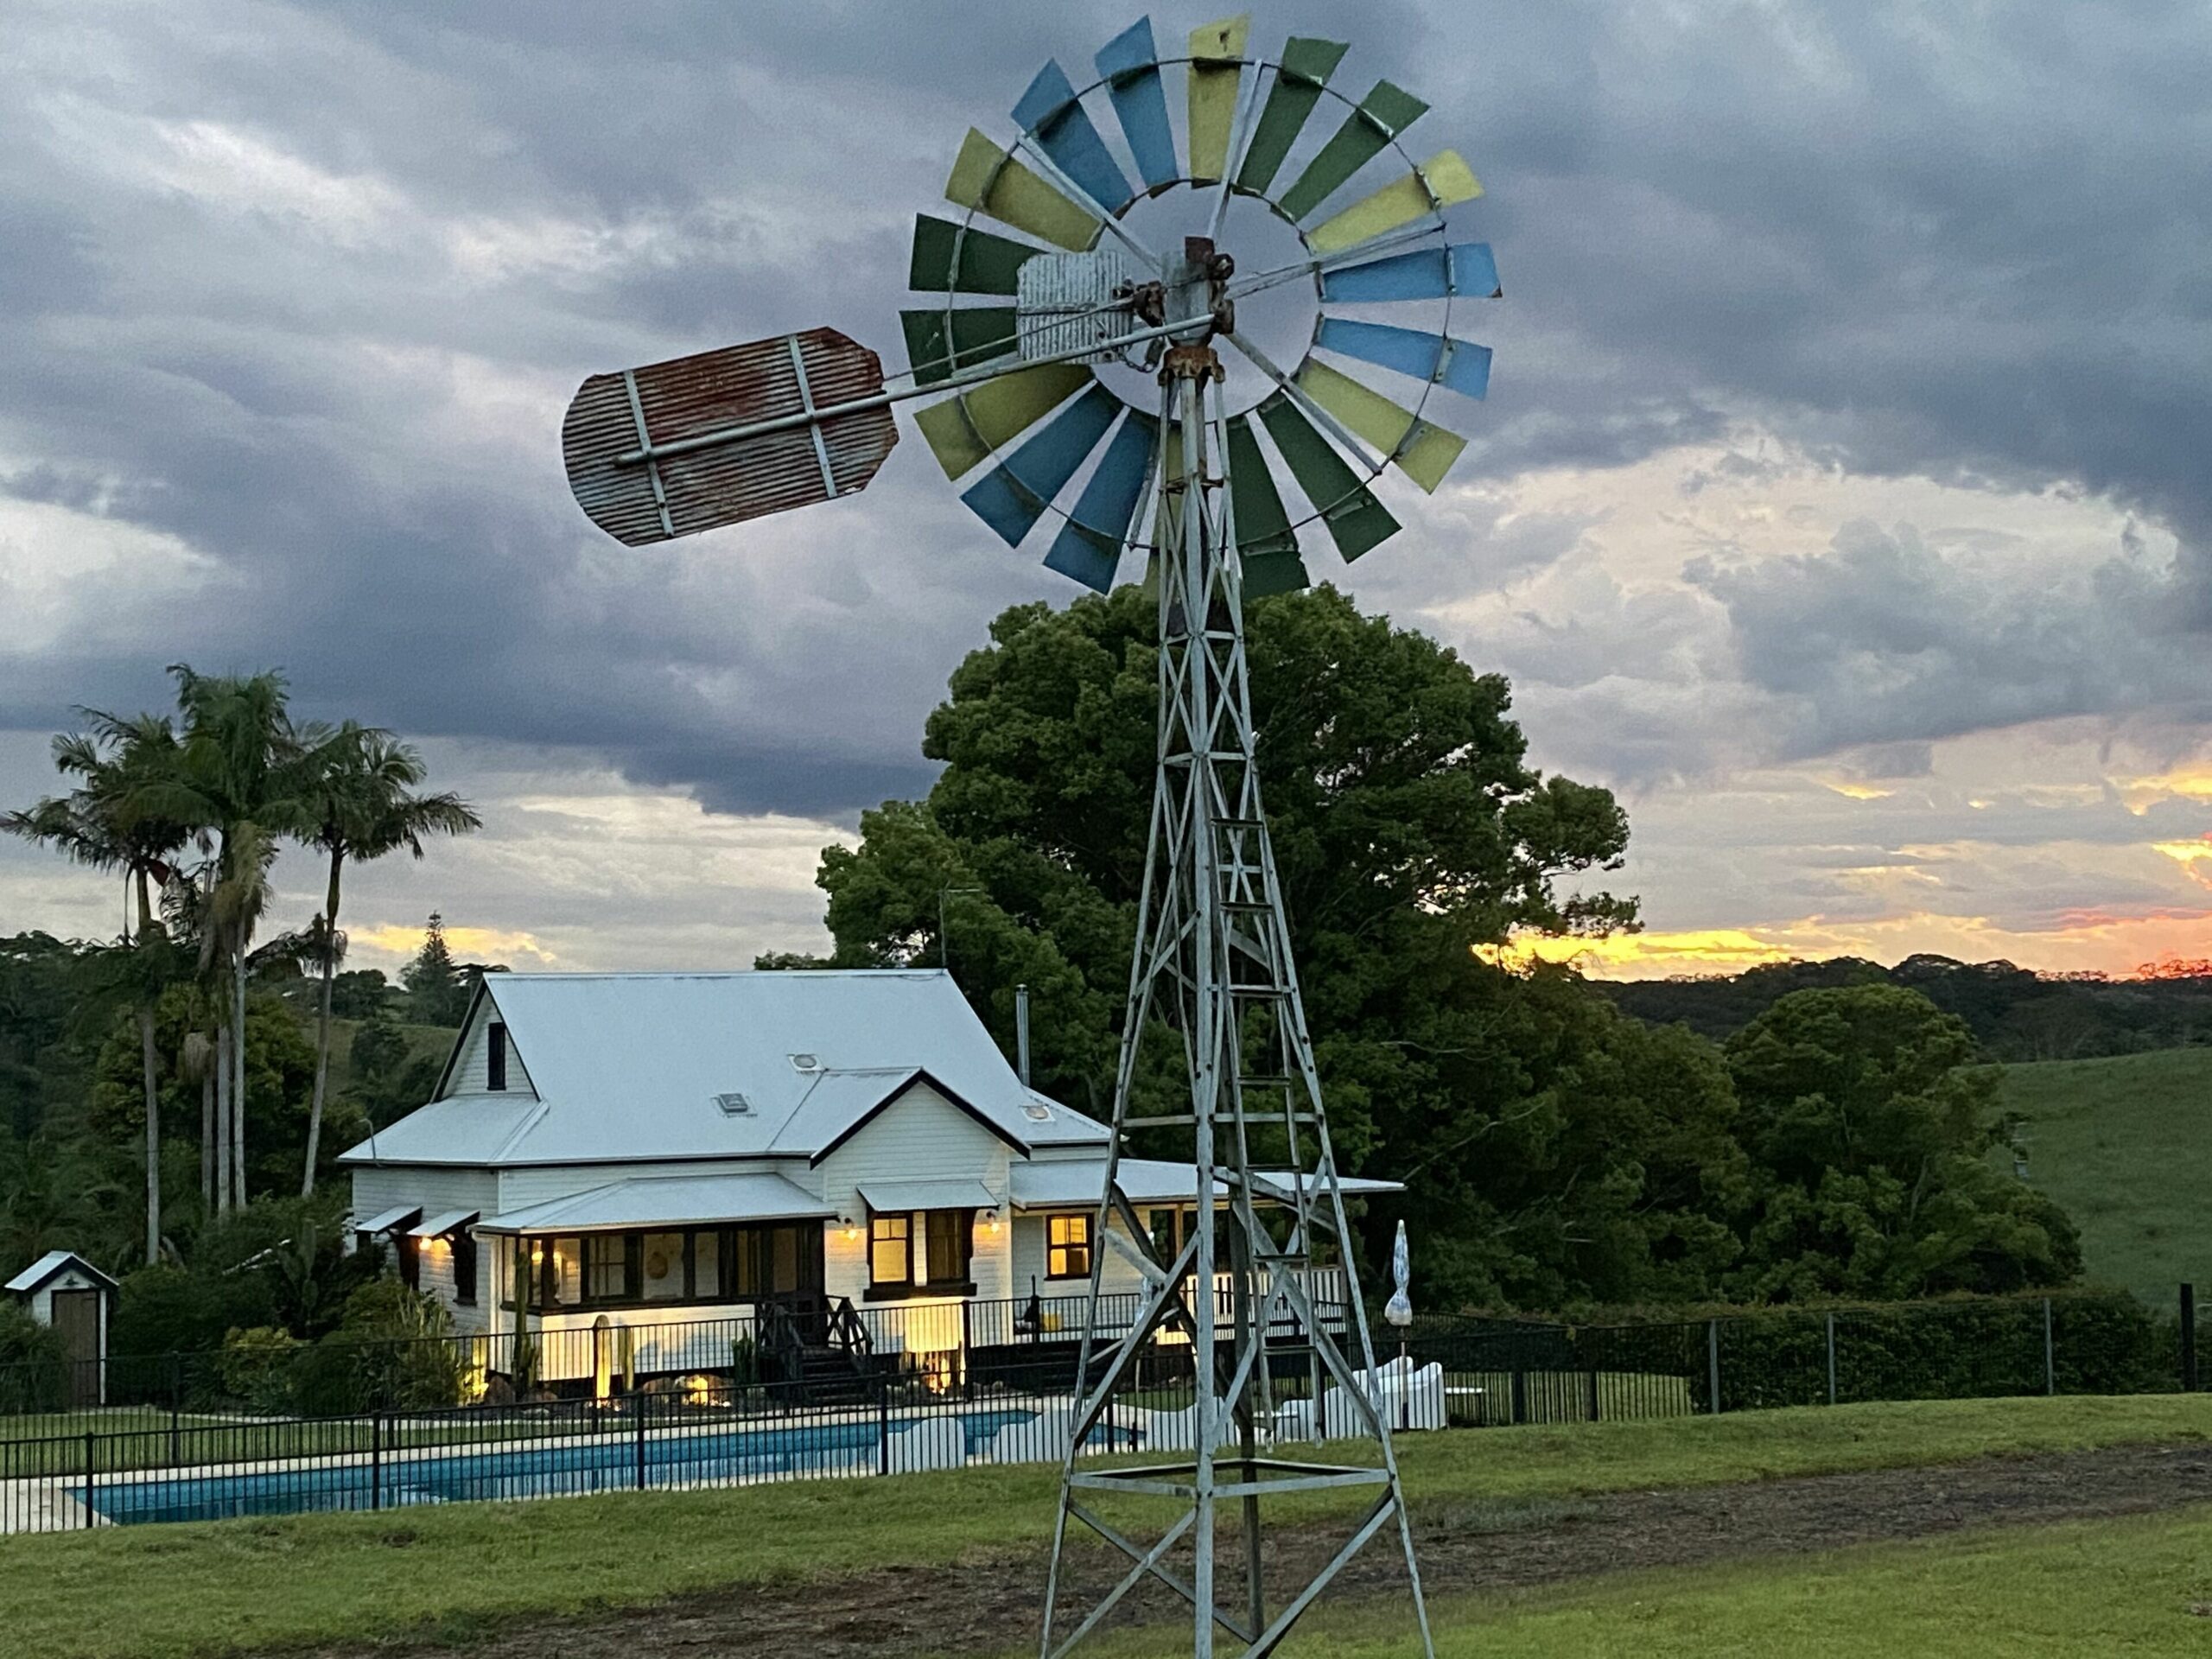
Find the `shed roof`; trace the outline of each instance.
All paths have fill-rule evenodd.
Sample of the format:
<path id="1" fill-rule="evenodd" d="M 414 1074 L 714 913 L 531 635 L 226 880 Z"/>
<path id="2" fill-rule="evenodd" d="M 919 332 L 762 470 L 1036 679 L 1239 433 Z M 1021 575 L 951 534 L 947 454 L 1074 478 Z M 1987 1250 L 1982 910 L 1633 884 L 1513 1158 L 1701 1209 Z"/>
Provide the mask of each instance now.
<path id="1" fill-rule="evenodd" d="M 1025 1087 L 948 975 L 939 969 L 656 974 L 520 974 L 485 976 L 466 1033 L 490 1003 L 525 1069 L 536 1095 L 448 1096 L 430 1103 L 344 1154 L 344 1161 L 515 1166 L 655 1160 L 819 1154 L 922 1074 L 1020 1148 L 1105 1145 L 1106 1127 Z M 733 1112 L 717 1101 L 741 1096 L 744 1107 Z"/>
<path id="2" fill-rule="evenodd" d="M 63 1249 L 48 1251 L 6 1282 L 5 1290 L 21 1295 L 32 1294 L 64 1271 L 73 1268 L 98 1281 L 101 1287 L 111 1291 L 117 1289 L 118 1281 L 78 1254 Z"/>

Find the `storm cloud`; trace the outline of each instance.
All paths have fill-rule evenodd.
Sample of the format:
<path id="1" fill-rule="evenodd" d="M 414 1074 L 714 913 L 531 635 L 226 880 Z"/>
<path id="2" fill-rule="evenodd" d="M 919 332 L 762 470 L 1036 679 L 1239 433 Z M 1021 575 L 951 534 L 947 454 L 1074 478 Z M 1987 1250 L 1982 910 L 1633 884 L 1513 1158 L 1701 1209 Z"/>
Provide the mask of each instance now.
<path id="1" fill-rule="evenodd" d="M 669 550 L 623 550 L 583 523 L 562 481 L 555 434 L 569 391 L 584 373 L 823 321 L 891 347 L 913 213 L 931 209 L 966 124 L 994 130 L 1045 57 L 1077 67 L 1135 14 L 1097 5 L 650 3 L 16 0 L 0 67 L 0 729 L 50 731 L 79 702 L 130 707 L 161 696 L 160 665 L 284 666 L 303 704 L 432 737 L 549 753 L 729 812 L 849 823 L 861 807 L 926 786 L 918 731 L 949 671 L 1003 604 L 1073 592 L 980 533 L 912 436 L 862 499 Z M 1402 500 L 1408 535 L 1334 578 L 1515 677 L 1540 754 L 1633 790 L 1825 758 L 1839 777 L 1924 773 L 1932 742 L 2083 716 L 2187 734 L 2206 716 L 2201 664 L 2212 616 L 2212 493 L 2203 388 L 2212 381 L 2211 35 L 2198 6 L 1298 3 L 1262 12 L 1255 41 L 1300 31 L 1352 39 L 1344 85 L 1388 76 L 1431 100 L 1418 139 L 1461 148 L 1488 188 L 1454 222 L 1497 246 L 1507 296 L 1463 330 L 1497 349 L 1492 391 L 1456 479 L 1434 501 Z M 1725 532 L 1658 556 L 1603 482 L 1665 462 L 1673 498 L 1649 522 L 1802 480 L 1920 480 L 1968 499 L 2097 502 L 2127 528 L 2107 545 L 1867 510 L 1785 548 Z M 1199 20 L 1159 14 L 1163 39 Z"/>

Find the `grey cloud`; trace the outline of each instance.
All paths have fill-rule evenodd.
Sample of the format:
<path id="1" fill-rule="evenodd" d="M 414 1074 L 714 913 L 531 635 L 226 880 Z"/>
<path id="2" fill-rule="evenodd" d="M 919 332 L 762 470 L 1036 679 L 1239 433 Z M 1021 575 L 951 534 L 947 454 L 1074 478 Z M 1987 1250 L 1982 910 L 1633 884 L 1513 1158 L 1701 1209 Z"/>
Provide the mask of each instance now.
<path id="1" fill-rule="evenodd" d="M 0 68 L 0 486 L 184 537 L 223 563 L 239 587 L 165 607 L 169 656 L 252 666 L 283 663 L 306 701 L 421 732 L 572 745 L 605 753 L 634 777 L 696 786 L 715 804 L 849 814 L 925 776 L 916 754 L 921 712 L 999 605 L 1068 591 L 969 522 L 912 439 L 861 502 L 652 560 L 613 550 L 573 513 L 552 435 L 569 386 L 583 372 L 825 320 L 888 347 L 912 213 L 929 207 L 968 121 L 1003 131 L 1003 114 L 1047 55 L 1080 76 L 1091 52 L 1135 14 L 1117 7 L 26 3 L 12 18 L 13 69 Z M 1347 84 L 1387 74 L 1437 108 L 1416 137 L 1465 149 L 1491 188 L 1466 217 L 1499 250 L 1509 297 L 1462 328 L 1499 351 L 1490 406 L 1469 413 L 1467 477 L 1490 480 L 1535 466 L 1606 467 L 1756 418 L 1839 466 L 2111 492 L 2166 522 L 2212 526 L 2202 467 L 2211 163 L 2197 89 L 2212 54 L 2195 8 L 2131 8 L 2125 26 L 2022 3 L 1954 14 L 1901 6 L 1347 6 L 1301 0 L 1266 14 L 1274 32 L 1348 34 Z M 1529 684 L 1527 707 L 1630 776 L 1681 775 L 1746 752 L 1761 704 L 1707 677 L 1717 605 L 1756 690 L 1806 707 L 1787 726 L 1790 751 L 1921 742 L 2039 712 L 2195 708 L 2196 693 L 2155 659 L 2100 665 L 2030 594 L 1980 595 L 1942 559 L 1904 544 L 1841 548 L 1819 567 L 1700 573 L 1704 597 L 1610 601 L 1576 620 L 1535 624 L 1498 641 L 1497 657 Z M 1569 557 L 1574 529 L 1427 505 L 1361 571 L 1395 609 L 1493 588 Z M 50 726 L 67 705 L 160 695 L 157 666 L 86 639 L 0 660 L 0 724 Z M 2126 660 L 2145 616 L 2212 619 L 2212 573 L 2193 552 L 2171 573 L 2126 572 L 2081 598 Z M 277 169 L 251 202 L 219 200 L 156 173 L 189 162 L 211 177 Z M 260 149 L 191 161 L 219 130 Z M 1790 630 L 1814 616 L 1814 645 L 1793 650 Z"/>
<path id="2" fill-rule="evenodd" d="M 1913 525 L 1847 524 L 1827 555 L 1756 562 L 1697 559 L 1684 570 L 1689 581 L 1726 607 L 1733 646 L 1746 679 L 1783 700 L 1789 724 L 1778 753 L 1797 759 L 1859 743 L 1892 746 L 2072 715 L 2123 715 L 2154 709 L 2183 719 L 2212 715 L 2212 692 L 2202 674 L 2206 643 L 2191 606 L 2194 575 L 2185 554 L 2163 569 L 2126 550 L 2088 571 L 2056 579 L 2030 569 L 2006 583 L 1981 558 L 1931 549 Z"/>

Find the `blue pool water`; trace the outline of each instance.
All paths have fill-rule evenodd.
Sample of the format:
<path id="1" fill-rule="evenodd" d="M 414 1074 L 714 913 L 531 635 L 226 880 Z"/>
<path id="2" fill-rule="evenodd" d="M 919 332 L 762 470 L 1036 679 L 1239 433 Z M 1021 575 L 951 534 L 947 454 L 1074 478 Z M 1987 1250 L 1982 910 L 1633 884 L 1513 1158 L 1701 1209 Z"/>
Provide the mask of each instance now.
<path id="1" fill-rule="evenodd" d="M 100 1516 L 119 1523 L 207 1520 L 320 1510 L 362 1510 L 469 1500 L 508 1499 L 635 1489 L 640 1484 L 637 1440 L 618 1433 L 585 1443 L 544 1447 L 518 1445 L 436 1456 L 399 1456 L 373 1471 L 367 1464 L 307 1465 L 276 1471 L 143 1481 L 122 1480 L 94 1489 L 92 1504 Z M 850 1423 L 788 1425 L 646 1438 L 643 1484 L 648 1487 L 780 1477 L 874 1471 L 884 1456 L 883 1424 L 864 1420 Z M 1007 1426 L 1033 1421 L 1034 1412 L 1003 1410 L 969 1414 L 959 1418 L 969 1457 L 987 1447 Z M 888 1423 L 893 1440 L 921 1425 L 910 1418 Z"/>

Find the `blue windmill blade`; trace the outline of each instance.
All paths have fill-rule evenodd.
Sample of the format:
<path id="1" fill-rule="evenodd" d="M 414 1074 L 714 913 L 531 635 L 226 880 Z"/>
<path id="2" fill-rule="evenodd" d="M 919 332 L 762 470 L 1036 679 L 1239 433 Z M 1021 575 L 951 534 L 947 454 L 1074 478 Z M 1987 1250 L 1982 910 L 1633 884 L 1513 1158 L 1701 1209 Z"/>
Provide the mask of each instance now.
<path id="1" fill-rule="evenodd" d="M 1145 489 L 1158 440 L 1157 422 L 1132 410 L 1113 438 L 1043 563 L 1046 567 L 1103 593 L 1112 588 L 1126 537 Z"/>
<path id="2" fill-rule="evenodd" d="M 1173 183 L 1181 174 L 1150 21 L 1147 16 L 1116 37 L 1096 54 L 1093 61 L 1100 75 L 1109 80 L 1109 93 L 1120 125 L 1149 191 Z"/>
<path id="3" fill-rule="evenodd" d="M 1014 121 L 1035 139 L 1060 169 L 1105 210 L 1116 211 L 1129 201 L 1135 194 L 1090 118 L 1066 76 L 1055 60 L 1046 61 L 1012 112 Z"/>
<path id="4" fill-rule="evenodd" d="M 1485 244 L 1465 244 L 1445 247 L 1427 247 L 1370 262 L 1330 270 L 1322 277 L 1322 300 L 1344 302 L 1390 302 L 1449 296 L 1496 298 L 1503 295 L 1491 247 Z"/>
<path id="5" fill-rule="evenodd" d="M 1079 397 L 1058 411 L 1005 460 L 963 493 L 962 499 L 1010 546 L 1018 546 L 1096 447 L 1122 406 L 1120 400 L 1094 379 Z"/>
<path id="6" fill-rule="evenodd" d="M 1437 334 L 1334 317 L 1324 318 L 1315 344 L 1322 348 L 1358 359 L 1419 379 L 1440 385 L 1467 397 L 1480 399 L 1486 397 L 1491 356 L 1490 348 Z"/>

